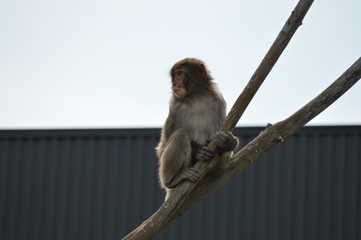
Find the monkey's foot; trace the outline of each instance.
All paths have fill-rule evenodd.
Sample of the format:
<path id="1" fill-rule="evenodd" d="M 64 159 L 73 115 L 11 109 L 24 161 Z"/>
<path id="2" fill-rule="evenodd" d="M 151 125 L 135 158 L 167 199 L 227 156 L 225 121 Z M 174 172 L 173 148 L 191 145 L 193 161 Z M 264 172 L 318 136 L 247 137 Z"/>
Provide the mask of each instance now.
<path id="1" fill-rule="evenodd" d="M 184 179 L 186 179 L 192 182 L 195 182 L 200 180 L 200 174 L 199 174 L 197 169 L 193 167 L 186 169 L 183 173 Z"/>
<path id="2" fill-rule="evenodd" d="M 195 157 L 197 161 L 201 161 L 208 162 L 214 158 L 215 156 L 215 154 L 207 148 L 206 144 L 205 146 L 202 147 L 198 152 Z"/>

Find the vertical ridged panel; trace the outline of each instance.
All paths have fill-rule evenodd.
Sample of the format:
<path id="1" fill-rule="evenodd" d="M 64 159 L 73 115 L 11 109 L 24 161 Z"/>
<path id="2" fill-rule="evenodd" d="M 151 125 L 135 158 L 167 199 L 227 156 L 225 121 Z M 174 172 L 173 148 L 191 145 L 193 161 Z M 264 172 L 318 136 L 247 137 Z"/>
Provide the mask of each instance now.
<path id="1" fill-rule="evenodd" d="M 159 129 L 111 130 L 0 131 L 0 239 L 9 240 L 64 240 L 119 239 L 137 226 L 152 214 L 163 203 L 164 191 L 159 188 L 157 177 L 157 161 L 154 151 L 159 135 Z M 340 239 L 357 240 L 361 238 L 361 126 L 353 127 L 307 127 L 298 133 L 259 158 L 256 162 L 233 179 L 226 185 L 169 225 L 156 239 L 250 239 L 254 240 L 269 239 L 281 240 L 296 239 Z M 262 128 L 238 128 L 235 132 L 241 139 L 241 145 L 245 145 L 257 135 Z"/>

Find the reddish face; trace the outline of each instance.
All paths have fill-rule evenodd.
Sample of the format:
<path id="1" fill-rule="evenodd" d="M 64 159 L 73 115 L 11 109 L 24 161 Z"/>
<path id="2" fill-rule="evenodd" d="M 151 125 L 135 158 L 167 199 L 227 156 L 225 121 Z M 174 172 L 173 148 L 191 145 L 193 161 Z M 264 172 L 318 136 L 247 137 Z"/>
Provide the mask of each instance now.
<path id="1" fill-rule="evenodd" d="M 185 87 L 185 74 L 184 70 L 178 69 L 179 70 L 175 70 L 173 75 L 172 78 L 172 89 L 174 94 L 178 97 L 184 97 L 186 94 L 187 93 Z"/>

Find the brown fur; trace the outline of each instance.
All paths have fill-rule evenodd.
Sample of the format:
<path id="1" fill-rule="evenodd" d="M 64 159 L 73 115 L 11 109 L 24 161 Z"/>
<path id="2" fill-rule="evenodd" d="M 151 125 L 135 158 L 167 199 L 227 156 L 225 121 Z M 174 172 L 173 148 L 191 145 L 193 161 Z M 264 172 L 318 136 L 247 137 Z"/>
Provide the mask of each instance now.
<path id="1" fill-rule="evenodd" d="M 186 96 L 180 96 L 173 94 L 170 103 L 169 114 L 162 130 L 160 142 L 156 148 L 156 152 L 159 159 L 159 177 L 161 186 L 166 189 L 167 193 L 166 199 L 170 196 L 171 190 L 184 180 L 197 181 L 199 177 L 197 170 L 192 167 L 196 160 L 195 157 L 198 151 L 211 140 L 219 135 L 218 139 L 219 145 L 227 151 L 232 151 L 239 141 L 231 134 L 217 133 L 225 118 L 226 110 L 226 104 L 224 99 L 202 61 L 192 58 L 188 58 L 178 62 L 172 67 L 171 71 L 172 83 L 174 79 L 174 71 L 181 69 L 184 73 L 184 81 Z"/>

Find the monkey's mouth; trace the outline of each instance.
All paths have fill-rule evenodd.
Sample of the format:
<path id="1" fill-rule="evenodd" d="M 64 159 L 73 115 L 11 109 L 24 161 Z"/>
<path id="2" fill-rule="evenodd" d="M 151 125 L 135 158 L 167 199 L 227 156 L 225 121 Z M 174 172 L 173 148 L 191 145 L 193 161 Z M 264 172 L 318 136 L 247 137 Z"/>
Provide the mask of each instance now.
<path id="1" fill-rule="evenodd" d="M 184 89 L 180 88 L 174 88 L 172 89 L 175 94 L 179 93 Z"/>
<path id="2" fill-rule="evenodd" d="M 181 91 L 183 89 L 179 88 L 177 89 L 173 89 L 173 92 L 176 93 Z"/>
<path id="3" fill-rule="evenodd" d="M 177 89 L 173 90 L 173 95 L 178 99 L 182 99 L 185 95 L 185 93 L 183 89 Z"/>

